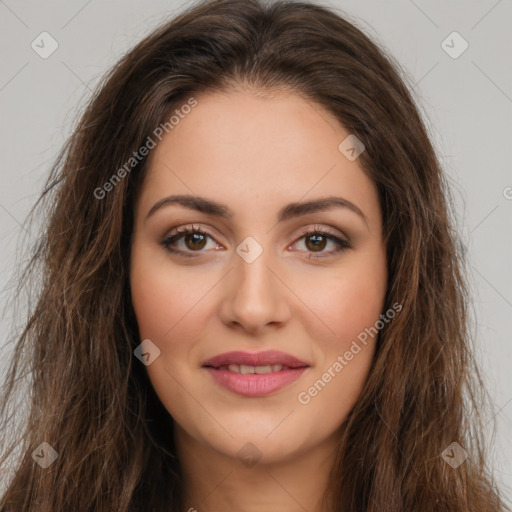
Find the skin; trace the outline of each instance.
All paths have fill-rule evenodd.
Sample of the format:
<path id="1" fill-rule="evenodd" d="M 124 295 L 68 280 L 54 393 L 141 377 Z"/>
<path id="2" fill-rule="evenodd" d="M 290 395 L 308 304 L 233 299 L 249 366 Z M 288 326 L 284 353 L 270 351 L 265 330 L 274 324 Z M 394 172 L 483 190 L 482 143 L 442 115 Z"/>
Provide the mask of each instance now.
<path id="1" fill-rule="evenodd" d="M 377 338 L 369 338 L 367 345 L 306 404 L 299 403 L 298 394 L 308 390 L 366 328 L 375 324 L 383 310 L 387 278 L 381 214 L 376 187 L 356 161 L 349 161 L 337 147 L 349 134 L 329 112 L 295 94 L 277 91 L 265 99 L 245 88 L 224 93 L 210 93 L 197 96 L 198 105 L 168 133 L 150 154 L 149 171 L 136 204 L 130 271 L 132 298 L 142 340 L 149 339 L 160 349 L 160 355 L 145 368 L 159 398 L 176 423 L 175 438 L 185 482 L 186 506 L 201 511 L 235 510 L 254 511 L 318 511 L 345 418 L 358 399 L 367 378 Z M 260 351 L 273 349 L 288 352 L 311 366 L 293 383 L 264 397 L 245 397 L 217 385 L 202 364 L 209 357 L 232 350 Z M 367 222 L 347 207 L 306 214 L 277 224 L 277 212 L 288 203 L 315 199 L 335 195 L 352 202 L 363 212 Z M 170 194 L 193 194 L 223 203 L 234 213 L 230 219 L 222 219 L 177 205 L 166 205 L 147 218 L 148 212 L 157 201 Z M 209 233 L 206 240 L 183 237 L 172 246 L 194 256 L 186 257 L 170 253 L 160 242 L 190 224 Z M 303 233 L 316 227 L 350 242 L 350 249 L 335 254 L 336 242 L 322 238 L 317 248 Z M 237 254 L 236 247 L 250 235 L 264 248 L 262 254 L 250 264 Z M 245 465 L 237 454 L 249 442 L 256 446 L 261 456 L 254 466 Z"/>

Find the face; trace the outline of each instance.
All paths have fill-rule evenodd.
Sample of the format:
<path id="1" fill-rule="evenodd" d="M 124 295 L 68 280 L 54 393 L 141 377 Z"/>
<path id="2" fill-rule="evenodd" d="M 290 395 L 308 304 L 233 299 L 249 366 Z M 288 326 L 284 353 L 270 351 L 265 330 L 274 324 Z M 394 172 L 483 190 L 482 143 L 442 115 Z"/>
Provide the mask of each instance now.
<path id="1" fill-rule="evenodd" d="M 245 91 L 197 95 L 197 105 L 170 130 L 150 154 L 149 171 L 136 205 L 130 271 L 132 299 L 142 340 L 149 339 L 161 352 L 146 368 L 156 394 L 175 421 L 179 435 L 227 457 L 235 457 L 248 442 L 256 446 L 261 463 L 288 460 L 333 438 L 359 396 L 368 374 L 377 337 L 368 336 L 363 344 L 361 334 L 378 322 L 384 303 L 387 280 L 380 208 L 376 188 L 355 159 L 349 160 L 338 147 L 349 134 L 330 113 L 296 95 L 284 92 L 264 99 Z M 212 368 L 204 366 L 209 359 L 233 351 L 245 352 L 245 359 L 221 357 Z M 185 202 L 161 201 L 175 195 L 191 197 Z M 316 201 L 332 197 L 341 200 L 322 207 Z M 279 351 L 274 357 L 263 354 L 262 360 L 250 358 L 264 351 Z M 282 353 L 301 361 L 297 369 Z"/>

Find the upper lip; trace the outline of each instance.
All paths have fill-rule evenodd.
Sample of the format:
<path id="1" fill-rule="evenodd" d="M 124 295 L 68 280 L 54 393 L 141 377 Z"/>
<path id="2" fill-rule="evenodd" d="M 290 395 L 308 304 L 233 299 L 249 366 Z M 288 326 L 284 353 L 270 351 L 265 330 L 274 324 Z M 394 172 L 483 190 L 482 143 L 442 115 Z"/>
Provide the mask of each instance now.
<path id="1" fill-rule="evenodd" d="M 241 351 L 234 351 L 220 354 L 209 359 L 204 362 L 202 366 L 215 367 L 226 366 L 232 364 L 254 366 L 260 366 L 278 364 L 292 368 L 306 367 L 310 365 L 289 354 L 283 352 L 271 350 L 272 351 L 264 351 L 253 353 Z"/>

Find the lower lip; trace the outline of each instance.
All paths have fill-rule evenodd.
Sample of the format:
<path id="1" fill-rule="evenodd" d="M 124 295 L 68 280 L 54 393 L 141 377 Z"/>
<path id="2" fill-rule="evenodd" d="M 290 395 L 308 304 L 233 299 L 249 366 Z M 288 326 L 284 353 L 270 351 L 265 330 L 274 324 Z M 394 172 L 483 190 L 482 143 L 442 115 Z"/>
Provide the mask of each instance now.
<path id="1" fill-rule="evenodd" d="M 265 374 L 242 374 L 229 371 L 216 369 L 208 366 L 207 370 L 216 382 L 225 388 L 235 393 L 246 396 L 255 397 L 263 396 L 278 390 L 297 380 L 308 367 L 282 370 L 278 372 L 274 372 Z"/>

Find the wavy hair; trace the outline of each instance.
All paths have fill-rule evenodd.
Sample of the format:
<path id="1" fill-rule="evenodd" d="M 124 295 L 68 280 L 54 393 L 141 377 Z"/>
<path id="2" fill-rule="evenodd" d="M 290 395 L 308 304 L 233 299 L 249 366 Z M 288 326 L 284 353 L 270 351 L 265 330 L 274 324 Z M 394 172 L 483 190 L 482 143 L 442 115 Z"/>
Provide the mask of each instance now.
<path id="1" fill-rule="evenodd" d="M 333 113 L 367 148 L 357 160 L 378 189 L 387 254 L 388 276 L 385 310 L 398 301 L 402 312 L 380 331 L 371 370 L 360 397 L 347 418 L 324 500 L 325 510 L 349 512 L 496 512 L 506 510 L 487 463 L 482 410 L 488 398 L 473 354 L 469 294 L 464 263 L 459 253 L 454 211 L 448 185 L 411 91 L 410 80 L 390 55 L 344 15 L 322 6 L 300 1 L 203 0 L 160 26 L 127 53 L 107 72 L 58 156 L 42 192 L 28 217 L 43 220 L 42 235 L 17 279 L 17 298 L 27 289 L 29 308 L 20 333 L 15 336 L 15 348 L 1 398 L 4 443 L 1 467 L 6 488 L 0 503 L 4 512 L 112 512 L 181 510 L 183 482 L 172 434 L 173 421 L 156 396 L 144 368 L 132 353 L 140 340 L 130 294 L 129 269 L 134 205 L 148 166 L 144 156 L 112 184 L 111 179 L 178 106 L 208 90 L 227 92 L 241 86 L 260 93 L 276 89 L 293 92 Z M 469 453 L 466 461 L 453 469 L 441 455 L 455 441 Z M 43 470 L 32 455 L 46 441 L 59 456 Z M 15 460 L 7 482 L 7 461 Z M 17 389 L 28 375 L 27 390 Z"/>

